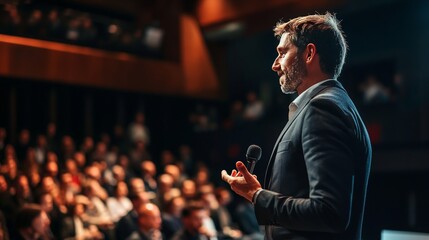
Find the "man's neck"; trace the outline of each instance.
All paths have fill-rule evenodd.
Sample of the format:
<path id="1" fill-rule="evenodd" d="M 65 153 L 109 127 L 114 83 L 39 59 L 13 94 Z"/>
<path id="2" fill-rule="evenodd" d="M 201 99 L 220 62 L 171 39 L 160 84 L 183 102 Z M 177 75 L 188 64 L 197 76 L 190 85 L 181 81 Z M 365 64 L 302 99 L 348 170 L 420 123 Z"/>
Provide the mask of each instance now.
<path id="1" fill-rule="evenodd" d="M 297 88 L 297 94 L 299 95 L 312 86 L 318 83 L 328 79 L 331 79 L 332 77 L 326 74 L 318 74 L 314 76 L 307 76 Z"/>

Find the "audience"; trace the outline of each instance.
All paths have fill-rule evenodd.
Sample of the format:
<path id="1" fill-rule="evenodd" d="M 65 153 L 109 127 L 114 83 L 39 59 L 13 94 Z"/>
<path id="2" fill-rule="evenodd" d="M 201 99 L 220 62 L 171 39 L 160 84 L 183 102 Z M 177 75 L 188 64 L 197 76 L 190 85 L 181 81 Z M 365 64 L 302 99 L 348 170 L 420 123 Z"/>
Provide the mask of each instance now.
<path id="1" fill-rule="evenodd" d="M 253 233 L 241 228 L 241 224 L 235 222 L 229 211 L 230 196 L 229 190 L 218 187 L 210 178 L 212 172 L 207 163 L 195 161 L 191 145 L 178 144 L 177 157 L 172 149 L 166 148 L 153 161 L 146 144 L 149 142 L 147 126 L 143 126 L 144 116 L 138 113 L 135 120 L 130 126 L 131 131 L 140 131 L 140 134 L 130 134 L 128 139 L 119 128 L 112 139 L 107 133 L 101 134 L 99 140 L 87 135 L 79 141 L 70 135 L 58 136 L 55 123 L 49 123 L 46 134 L 32 134 L 27 128 L 21 131 L 17 142 L 10 144 L 6 136 L 6 129 L 0 127 L 0 235 L 5 239 L 45 239 L 193 239 L 198 236 L 210 239 L 245 239 Z M 33 17 L 37 20 L 39 13 L 35 12 Z M 260 235 L 259 227 L 254 232 Z M 34 142 L 31 136 L 36 136 Z"/>
<path id="2" fill-rule="evenodd" d="M 94 13 L 71 8 L 79 8 L 75 5 L 68 7 L 63 4 L 43 3 L 43 1 L 34 1 L 27 4 L 5 3 L 0 12 L 0 33 L 61 42 L 118 51 L 124 51 L 150 58 L 162 59 L 162 44 L 163 30 L 155 23 L 157 19 L 149 19 L 144 26 L 137 27 L 135 22 L 116 18 L 107 14 Z"/>

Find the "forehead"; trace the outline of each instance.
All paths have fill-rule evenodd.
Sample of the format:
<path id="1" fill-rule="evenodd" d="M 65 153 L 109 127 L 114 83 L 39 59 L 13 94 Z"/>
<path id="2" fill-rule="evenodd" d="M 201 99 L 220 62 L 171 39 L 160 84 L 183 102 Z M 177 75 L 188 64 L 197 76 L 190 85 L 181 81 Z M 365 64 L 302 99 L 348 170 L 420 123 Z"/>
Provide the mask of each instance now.
<path id="1" fill-rule="evenodd" d="M 278 46 L 278 48 L 283 48 L 288 46 L 289 45 L 290 45 L 289 37 L 289 33 L 283 33 L 281 36 Z"/>

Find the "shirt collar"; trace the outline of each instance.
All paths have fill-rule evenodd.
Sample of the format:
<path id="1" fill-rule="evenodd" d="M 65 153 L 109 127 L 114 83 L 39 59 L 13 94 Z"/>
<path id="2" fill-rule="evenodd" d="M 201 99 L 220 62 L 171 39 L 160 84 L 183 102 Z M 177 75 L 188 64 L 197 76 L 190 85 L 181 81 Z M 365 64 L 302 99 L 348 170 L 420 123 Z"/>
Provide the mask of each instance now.
<path id="1" fill-rule="evenodd" d="M 295 108 L 299 108 L 300 105 L 307 95 L 311 93 L 312 90 L 324 83 L 331 80 L 336 80 L 334 79 L 328 79 L 319 82 L 313 85 L 307 89 L 299 95 L 297 97 L 292 103 L 297 107 Z"/>

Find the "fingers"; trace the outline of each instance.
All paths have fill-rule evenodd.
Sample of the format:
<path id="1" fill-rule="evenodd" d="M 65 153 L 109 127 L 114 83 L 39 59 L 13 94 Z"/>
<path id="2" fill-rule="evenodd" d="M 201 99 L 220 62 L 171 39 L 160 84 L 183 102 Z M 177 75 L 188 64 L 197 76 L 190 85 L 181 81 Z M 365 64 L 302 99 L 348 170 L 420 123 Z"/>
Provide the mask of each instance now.
<path id="1" fill-rule="evenodd" d="M 230 183 L 230 179 L 231 177 L 227 174 L 228 173 L 224 170 L 221 171 L 221 176 L 222 180 L 228 183 Z"/>
<path id="2" fill-rule="evenodd" d="M 236 164 L 236 166 L 239 171 L 243 176 L 246 180 L 247 182 L 252 181 L 254 181 L 254 178 L 247 169 L 245 165 L 240 161 L 239 160 Z"/>

